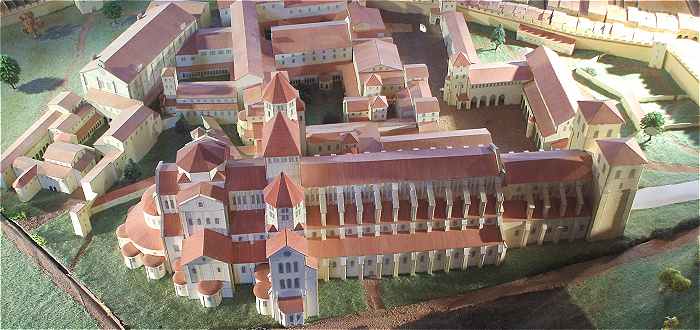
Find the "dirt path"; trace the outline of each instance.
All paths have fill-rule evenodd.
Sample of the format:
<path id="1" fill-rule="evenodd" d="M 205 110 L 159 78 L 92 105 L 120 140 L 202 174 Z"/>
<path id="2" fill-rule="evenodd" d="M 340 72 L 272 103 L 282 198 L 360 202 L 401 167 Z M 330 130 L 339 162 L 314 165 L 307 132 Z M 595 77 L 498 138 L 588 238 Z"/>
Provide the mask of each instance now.
<path id="1" fill-rule="evenodd" d="M 312 328 L 385 328 L 396 327 L 420 319 L 433 312 L 442 312 L 492 301 L 499 298 L 562 287 L 605 272 L 617 266 L 639 259 L 677 248 L 696 240 L 700 233 L 700 229 L 696 228 L 679 235 L 668 241 L 660 240 L 653 240 L 631 248 L 617 256 L 610 256 L 568 266 L 561 269 L 483 289 L 473 291 L 457 296 L 432 300 L 416 304 L 401 306 L 395 308 L 371 310 L 359 314 L 349 315 L 337 318 L 323 320 L 308 326 Z"/>
<path id="2" fill-rule="evenodd" d="M 85 240 L 74 257 L 71 260 L 68 266 L 66 267 L 72 272 L 77 264 L 77 263 L 82 256 L 85 252 L 87 248 L 90 244 L 93 238 L 93 234 L 91 231 L 85 238 Z"/>
<path id="3" fill-rule="evenodd" d="M 379 280 L 375 279 L 364 279 L 363 282 L 363 287 L 364 287 L 367 304 L 371 310 L 383 309 L 384 306 L 379 289 Z"/>
<path id="4" fill-rule="evenodd" d="M 649 170 L 662 171 L 684 173 L 698 173 L 700 170 L 700 168 L 686 165 L 677 164 L 673 164 L 651 161 L 644 167 Z"/>

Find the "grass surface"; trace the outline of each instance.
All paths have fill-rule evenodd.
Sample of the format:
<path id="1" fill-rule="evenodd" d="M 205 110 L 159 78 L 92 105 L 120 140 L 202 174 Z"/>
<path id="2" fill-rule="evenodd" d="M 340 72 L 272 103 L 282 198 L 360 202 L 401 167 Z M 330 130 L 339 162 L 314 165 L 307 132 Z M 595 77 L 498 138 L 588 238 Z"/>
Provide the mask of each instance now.
<path id="1" fill-rule="evenodd" d="M 21 252 L 7 239 L 0 237 L 0 242 L 2 255 L 0 273 L 2 294 L 0 314 L 0 329 L 55 328 L 97 328 L 97 323 L 83 308 L 64 291 L 56 286 L 39 268 L 32 260 Z"/>
<path id="2" fill-rule="evenodd" d="M 365 299 L 364 289 L 361 281 L 354 279 L 349 279 L 345 281 L 337 279 L 332 279 L 327 282 L 319 279 L 319 294 L 320 318 L 334 317 L 366 310 L 367 306 Z"/>
<path id="3" fill-rule="evenodd" d="M 667 124 L 674 123 L 698 123 L 698 117 L 700 114 L 698 107 L 693 101 L 689 99 L 674 101 L 664 101 L 641 103 L 640 105 L 643 112 L 647 113 L 656 111 L 665 114 L 666 122 Z"/>
<path id="4" fill-rule="evenodd" d="M 644 143 L 647 139 L 647 135 L 641 132 L 637 135 L 637 139 L 649 160 L 663 163 L 678 164 L 698 167 L 700 164 L 697 151 L 690 149 L 678 142 L 679 135 L 670 133 L 677 133 L 675 132 L 665 132 L 652 138 L 648 143 Z"/>
<path id="5" fill-rule="evenodd" d="M 77 254 L 81 246 L 86 241 L 83 237 L 75 235 L 69 214 L 65 213 L 31 232 L 46 239 L 45 249 L 60 262 L 65 266 L 69 265 L 71 261 Z"/>
<path id="6" fill-rule="evenodd" d="M 305 98 L 306 107 L 305 112 L 305 119 L 306 125 L 313 125 L 337 123 L 342 122 L 342 103 L 344 92 L 342 86 L 336 84 L 334 88 L 328 91 L 323 91 L 316 87 L 308 87 L 308 93 L 302 93 L 302 97 Z"/>
<path id="7" fill-rule="evenodd" d="M 690 243 L 683 247 L 654 256 L 634 261 L 588 279 L 578 284 L 567 288 L 573 302 L 582 308 L 597 328 L 639 329 L 662 328 L 664 317 L 675 316 L 679 319 L 681 328 L 690 329 L 698 329 L 699 325 L 698 266 L 698 252 L 697 243 Z M 676 268 L 692 281 L 692 287 L 684 293 L 659 292 L 659 281 L 656 275 L 666 267 Z"/>
<path id="8" fill-rule="evenodd" d="M 594 242 L 577 241 L 572 243 L 548 244 L 540 246 L 533 245 L 523 249 L 510 249 L 507 253 L 505 260 L 500 266 L 487 265 L 482 268 L 470 267 L 466 271 L 454 270 L 449 273 L 437 272 L 432 275 L 419 273 L 414 276 L 401 276 L 396 279 L 392 278 L 382 279 L 380 285 L 382 299 L 386 307 L 416 303 L 424 300 L 455 295 L 469 291 L 496 285 L 551 270 L 567 264 L 574 256 L 595 251 L 607 251 L 611 245 L 612 241 Z"/>
<path id="9" fill-rule="evenodd" d="M 64 203 L 68 200 L 70 195 L 62 193 L 52 192 L 45 190 L 40 190 L 29 202 L 21 202 L 15 192 L 7 191 L 2 191 L 0 194 L 0 203 L 3 208 L 6 215 L 11 215 L 18 211 L 23 210 L 30 217 L 52 212 L 62 208 Z"/>
<path id="10" fill-rule="evenodd" d="M 514 32 L 506 30 L 506 43 L 502 45 L 496 51 L 491 41 L 490 36 L 495 27 L 487 26 L 472 22 L 467 22 L 468 27 L 474 46 L 481 61 L 485 63 L 500 62 L 510 61 L 524 58 L 524 55 L 532 50 L 533 46 L 517 40 Z"/>
<path id="11" fill-rule="evenodd" d="M 1 148 L 6 148 L 36 120 L 40 117 L 45 105 L 50 99 L 61 91 L 70 90 L 83 95 L 78 73 L 81 68 L 89 62 L 93 54 L 97 54 L 133 22 L 137 11 L 145 9 L 148 1 L 122 1 L 124 17 L 119 20 L 120 24 L 112 25 L 111 20 L 106 18 L 100 13 L 82 16 L 74 5 L 40 18 L 45 24 L 42 36 L 36 40 L 23 32 L 20 24 L 5 26 L 0 31 L 2 53 L 11 56 L 17 60 L 22 70 L 17 90 L 11 89 L 9 85 L 3 84 L 0 88 L 0 105 L 2 109 L 0 125 Z M 84 44 L 79 44 L 81 28 L 85 32 Z"/>
<path id="12" fill-rule="evenodd" d="M 640 180 L 639 186 L 640 188 L 657 186 L 681 183 L 696 180 L 698 180 L 699 175 L 696 173 L 682 173 L 661 171 L 649 170 L 645 169 L 642 173 Z"/>
<path id="13" fill-rule="evenodd" d="M 650 235 L 654 230 L 674 227 L 680 222 L 698 217 L 698 212 L 700 205 L 700 201 L 695 200 L 682 203 L 673 204 L 655 208 L 639 210 L 633 210 L 627 223 L 624 235 L 629 238 L 635 238 L 644 237 Z"/>

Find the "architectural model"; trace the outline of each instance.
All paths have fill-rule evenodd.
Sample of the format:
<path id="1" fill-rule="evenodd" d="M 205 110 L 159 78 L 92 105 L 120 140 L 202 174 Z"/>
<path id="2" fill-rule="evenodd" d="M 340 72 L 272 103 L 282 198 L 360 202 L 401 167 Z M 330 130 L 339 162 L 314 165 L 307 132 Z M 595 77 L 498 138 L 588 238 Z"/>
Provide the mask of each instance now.
<path id="1" fill-rule="evenodd" d="M 447 52 L 447 72 L 439 92 L 430 88 L 431 72 L 425 63 L 405 63 L 379 12 L 362 1 L 220 1 L 216 18 L 204 1 L 154 1 L 131 25 L 79 71 L 83 95 L 64 91 L 48 102 L 46 112 L 2 154 L 2 186 L 14 189 L 21 201 L 30 201 L 41 189 L 71 194 L 81 189 L 85 200 L 69 209 L 76 234 L 88 235 L 93 205 L 118 182 L 128 164 L 143 159 L 163 131 L 182 119 L 192 125 L 191 141 L 177 151 L 175 162 L 160 161 L 152 174 L 155 182 L 136 193 L 140 198 L 115 232 L 125 267 L 144 268 L 148 279 L 170 278 L 175 294 L 212 309 L 238 294 L 240 284 L 251 284 L 258 313 L 272 317 L 284 327 L 298 326 L 320 313 L 318 283 L 333 278 L 386 278 L 409 274 L 460 271 L 503 263 L 510 249 L 578 240 L 593 241 L 620 237 L 624 231 L 647 157 L 633 137 L 621 137 L 626 120 L 615 100 L 602 101 L 581 93 L 574 78 L 559 54 L 571 55 L 578 40 L 540 25 L 547 11 L 516 3 L 511 10 L 498 1 L 421 1 L 426 8 L 426 22 L 439 27 Z M 534 49 L 519 60 L 484 63 L 479 59 L 464 16 L 457 6 L 485 12 L 509 12 L 531 23 L 519 23 L 515 34 Z M 527 129 L 522 137 L 532 142 L 535 151 L 502 152 L 487 129 L 447 130 L 440 125 L 441 108 L 452 107 L 459 111 L 516 106 Z M 310 122 L 309 105 L 302 96 L 308 86 L 324 91 L 341 88 L 337 123 Z M 694 17 L 662 15 L 675 19 L 685 37 L 697 38 L 697 29 L 683 29 Z M 82 145 L 103 123 L 110 126 L 91 146 Z M 75 1 L 84 11 L 100 10 L 88 1 Z M 660 58 L 649 65 L 663 66 L 664 46 L 657 45 Z M 231 124 L 241 143 L 234 142 L 225 126 Z"/>

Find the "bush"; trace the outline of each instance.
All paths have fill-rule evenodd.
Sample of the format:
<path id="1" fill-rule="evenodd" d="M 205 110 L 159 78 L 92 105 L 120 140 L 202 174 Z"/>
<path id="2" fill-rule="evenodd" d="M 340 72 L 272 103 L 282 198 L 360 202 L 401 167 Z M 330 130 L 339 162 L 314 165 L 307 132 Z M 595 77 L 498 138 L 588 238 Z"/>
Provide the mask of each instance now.
<path id="1" fill-rule="evenodd" d="M 20 222 L 28 219 L 27 213 L 23 210 L 18 210 L 20 211 L 15 211 L 14 213 L 10 214 L 9 219 L 15 222 Z"/>
<path id="2" fill-rule="evenodd" d="M 682 275 L 680 271 L 672 268 L 666 268 L 658 274 L 659 281 L 663 284 L 662 290 L 669 288 L 676 292 L 682 292 L 688 290 L 692 285 L 691 281 Z"/>
<path id="3" fill-rule="evenodd" d="M 139 166 L 131 159 L 130 159 L 125 167 L 123 175 L 123 181 L 129 183 L 133 182 L 137 180 L 141 177 L 141 170 Z"/>
<path id="4" fill-rule="evenodd" d="M 679 327 L 680 325 L 680 323 L 677 317 L 666 317 L 664 321 L 662 330 L 666 330 L 675 329 Z"/>
<path id="5" fill-rule="evenodd" d="M 33 233 L 29 235 L 31 239 L 35 241 L 39 246 L 45 246 L 47 242 L 45 238 L 37 234 Z"/>

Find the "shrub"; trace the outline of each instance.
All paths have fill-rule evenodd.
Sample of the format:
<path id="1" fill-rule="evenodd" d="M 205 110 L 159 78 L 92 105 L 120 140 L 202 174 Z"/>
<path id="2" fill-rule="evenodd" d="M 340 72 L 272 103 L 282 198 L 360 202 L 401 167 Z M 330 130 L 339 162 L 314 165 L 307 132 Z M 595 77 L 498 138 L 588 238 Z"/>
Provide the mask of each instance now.
<path id="1" fill-rule="evenodd" d="M 676 316 L 672 317 L 666 317 L 663 323 L 663 327 L 662 330 L 666 330 L 675 329 L 679 327 L 680 325 L 680 323 Z"/>
<path id="2" fill-rule="evenodd" d="M 29 235 L 31 239 L 35 241 L 39 246 L 45 246 L 45 245 L 47 242 L 45 238 L 37 234 L 33 233 Z"/>
<path id="3" fill-rule="evenodd" d="M 28 217 L 25 211 L 24 210 L 20 210 L 11 214 L 8 218 L 13 221 L 18 222 L 20 222 L 26 220 Z"/>
<path id="4" fill-rule="evenodd" d="M 669 288 L 676 292 L 682 292 L 688 290 L 692 285 L 691 281 L 682 275 L 680 271 L 672 268 L 666 268 L 658 274 L 659 281 L 662 283 L 662 290 Z"/>

